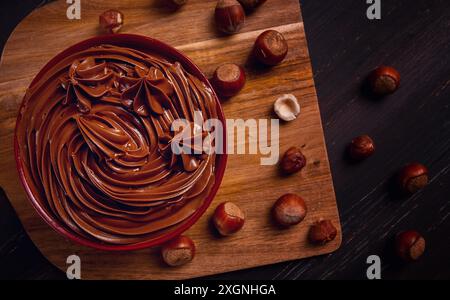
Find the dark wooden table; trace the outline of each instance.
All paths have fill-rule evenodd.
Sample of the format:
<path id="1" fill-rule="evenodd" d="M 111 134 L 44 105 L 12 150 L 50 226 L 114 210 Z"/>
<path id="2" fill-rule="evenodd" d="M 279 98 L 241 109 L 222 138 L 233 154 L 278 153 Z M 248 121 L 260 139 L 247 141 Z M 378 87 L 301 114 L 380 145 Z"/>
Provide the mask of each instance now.
<path id="1" fill-rule="evenodd" d="M 446 0 L 382 0 L 382 19 L 370 21 L 366 18 L 367 1 L 355 0 L 327 1 L 301 0 L 303 15 L 310 51 L 333 176 L 343 228 L 343 245 L 338 251 L 330 255 L 214 276 L 209 278 L 219 279 L 366 279 L 367 257 L 373 254 L 380 255 L 382 263 L 382 279 L 450 279 L 450 43 L 450 2 Z M 64 274 L 46 261 L 28 238 L 5 196 L 0 193 L 0 278 L 51 279 L 66 278 Z M 430 183 L 427 188 L 408 198 L 398 196 L 391 188 L 392 177 L 402 164 L 416 160 L 427 165 L 430 171 Z M 393 95 L 381 100 L 371 99 L 360 86 L 369 71 L 380 64 L 387 64 L 396 67 L 402 75 L 401 89 Z M 398 231 L 415 228 L 424 235 L 427 241 L 426 254 L 417 262 L 405 266 L 392 255 L 392 238 Z M 0 5 L 0 46 L 2 47 L 16 24 L 34 8 L 47 2 L 40 0 L 22 0 L 18 1 L 2 1 Z M 344 158 L 345 147 L 353 137 L 365 133 L 371 135 L 377 143 L 377 153 L 365 162 L 353 165 Z"/>

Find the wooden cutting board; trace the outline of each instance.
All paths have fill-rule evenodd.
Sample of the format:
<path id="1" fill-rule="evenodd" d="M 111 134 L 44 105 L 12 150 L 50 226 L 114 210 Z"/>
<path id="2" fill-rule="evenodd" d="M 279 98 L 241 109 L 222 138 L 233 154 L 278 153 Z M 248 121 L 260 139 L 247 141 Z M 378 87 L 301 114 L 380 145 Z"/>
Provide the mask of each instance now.
<path id="1" fill-rule="evenodd" d="M 0 181 L 30 237 L 45 256 L 63 271 L 67 269 L 66 258 L 73 253 L 81 257 L 82 279 L 181 279 L 225 272 L 329 253 L 337 249 L 341 242 L 340 225 L 310 61 L 298 0 L 270 0 L 248 18 L 242 32 L 233 36 L 223 36 L 215 30 L 213 16 L 216 0 L 192 0 L 177 12 L 167 9 L 160 0 L 97 0 L 81 2 L 81 20 L 67 20 L 66 15 L 67 1 L 56 1 L 35 10 L 18 25 L 5 46 L 0 68 Z M 109 8 L 120 9 L 125 15 L 125 24 L 121 32 L 151 36 L 174 46 L 186 54 L 209 76 L 220 63 L 233 62 L 245 65 L 248 79 L 246 86 L 239 95 L 222 103 L 226 118 L 265 119 L 273 117 L 272 110 L 273 101 L 282 94 L 293 93 L 300 101 L 303 111 L 298 119 L 280 126 L 280 153 L 292 146 L 301 146 L 308 160 L 307 166 L 301 173 L 288 177 L 280 176 L 277 166 L 260 166 L 260 155 L 230 155 L 224 179 L 217 195 L 207 213 L 186 233 L 196 241 L 198 252 L 193 262 L 180 268 L 168 268 L 160 262 L 157 248 L 125 253 L 109 253 L 86 248 L 65 240 L 44 223 L 31 206 L 19 181 L 13 154 L 13 133 L 18 107 L 31 80 L 49 59 L 70 45 L 98 34 L 98 14 Z M 288 41 L 290 50 L 285 62 L 272 69 L 258 67 L 247 58 L 257 35 L 267 28 L 273 28 L 283 33 Z M 295 228 L 280 230 L 271 223 L 269 215 L 271 206 L 278 197 L 287 192 L 299 193 L 305 198 L 309 209 L 306 219 Z M 225 200 L 234 201 L 246 211 L 247 219 L 243 230 L 233 237 L 219 238 L 210 230 L 210 217 L 217 204 Z M 311 246 L 307 241 L 308 227 L 320 218 L 330 218 L 339 230 L 339 235 L 334 241 L 324 246 Z"/>

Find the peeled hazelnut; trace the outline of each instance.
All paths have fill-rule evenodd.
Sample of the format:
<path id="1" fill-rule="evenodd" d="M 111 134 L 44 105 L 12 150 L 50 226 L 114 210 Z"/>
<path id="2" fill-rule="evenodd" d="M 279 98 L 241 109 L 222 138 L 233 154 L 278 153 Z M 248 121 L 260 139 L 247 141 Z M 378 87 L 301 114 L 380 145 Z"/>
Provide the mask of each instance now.
<path id="1" fill-rule="evenodd" d="M 123 13 L 117 10 L 112 9 L 104 12 L 99 16 L 99 22 L 101 27 L 109 34 L 116 33 L 120 30 L 123 25 L 124 21 L 124 17 Z"/>
<path id="2" fill-rule="evenodd" d="M 262 63 L 269 66 L 274 66 L 282 62 L 286 56 L 288 52 L 288 46 L 287 42 L 284 37 L 280 32 L 273 30 L 267 30 L 260 34 L 257 39 L 254 46 L 253 53 L 256 59 Z"/>
<path id="3" fill-rule="evenodd" d="M 162 257 L 165 263 L 166 263 L 170 266 L 180 266 L 185 264 L 189 262 L 194 258 L 196 249 L 194 242 L 190 238 L 186 236 L 180 236 L 170 241 L 163 246 L 161 250 Z"/>
<path id="4" fill-rule="evenodd" d="M 369 157 L 370 156 L 374 153 L 375 149 L 375 145 L 373 140 L 367 135 L 363 135 L 357 137 L 353 139 L 349 147 L 349 153 L 350 157 L 354 160 L 362 160 Z"/>
<path id="5" fill-rule="evenodd" d="M 219 0 L 216 7 L 215 12 L 215 18 L 216 24 L 219 30 L 227 34 L 233 34 L 241 30 L 245 22 L 245 14 L 244 10 L 241 5 L 237 0 Z"/>
<path id="6" fill-rule="evenodd" d="M 222 202 L 216 209 L 213 218 L 213 222 L 215 226 L 219 233 L 223 236 L 227 236 L 235 233 L 241 229 L 244 225 L 245 217 L 243 211 L 235 204 L 231 202 Z"/>
<path id="7" fill-rule="evenodd" d="M 245 70 L 240 66 L 235 64 L 227 63 L 218 67 L 215 72 L 211 81 L 212 84 L 215 90 L 220 96 L 225 97 L 231 97 L 239 93 L 244 86 L 246 81 Z"/>
<path id="8" fill-rule="evenodd" d="M 427 168 L 423 165 L 419 163 L 410 163 L 403 167 L 400 171 L 398 175 L 398 180 L 400 187 L 404 192 L 409 193 L 414 193 L 423 188 L 428 184 L 428 172 Z"/>
<path id="9" fill-rule="evenodd" d="M 373 93 L 381 96 L 393 93 L 397 90 L 400 84 L 400 76 L 399 72 L 395 69 L 391 67 L 387 66 L 381 66 L 372 71 L 372 72 L 369 76 L 369 82 L 371 89 Z"/>
<path id="10" fill-rule="evenodd" d="M 307 208 L 304 200 L 300 197 L 298 195 L 289 193 L 282 196 L 277 200 L 272 208 L 272 215 L 274 219 L 279 225 L 284 226 L 290 226 L 295 225 L 301 222 L 305 217 L 307 212 Z"/>
<path id="11" fill-rule="evenodd" d="M 288 174 L 292 174 L 298 172 L 305 167 L 306 163 L 306 158 L 298 147 L 291 147 L 286 151 L 281 160 L 280 165 L 284 173 Z"/>
<path id="12" fill-rule="evenodd" d="M 311 226 L 309 233 L 309 239 L 311 243 L 316 244 L 324 244 L 334 240 L 337 234 L 337 230 L 334 226 L 330 220 L 322 220 L 318 222 L 317 222 Z"/>
<path id="13" fill-rule="evenodd" d="M 409 230 L 410 231 L 405 231 L 401 233 L 396 236 L 395 244 L 395 248 L 397 255 L 401 258 L 406 261 L 415 261 L 421 257 L 425 250 L 426 243 L 424 238 L 417 231 Z"/>
<path id="14" fill-rule="evenodd" d="M 274 104 L 274 110 L 277 115 L 281 120 L 286 121 L 290 121 L 295 120 L 298 115 L 300 112 L 300 106 L 297 99 L 294 95 L 290 94 L 285 94 L 277 99 Z"/>
<path id="15" fill-rule="evenodd" d="M 246 11 L 250 12 L 257 8 L 259 6 L 266 2 L 266 0 L 238 0 L 243 7 L 244 7 Z"/>

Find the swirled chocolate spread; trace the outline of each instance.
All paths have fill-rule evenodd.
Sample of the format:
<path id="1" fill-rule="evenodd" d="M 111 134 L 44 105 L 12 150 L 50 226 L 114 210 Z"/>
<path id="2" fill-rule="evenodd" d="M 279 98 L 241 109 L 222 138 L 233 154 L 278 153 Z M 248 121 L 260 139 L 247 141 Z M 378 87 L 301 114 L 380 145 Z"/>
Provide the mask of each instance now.
<path id="1" fill-rule="evenodd" d="M 160 237 L 178 228 L 203 204 L 214 183 L 215 154 L 197 153 L 174 154 L 170 145 L 177 133 L 170 130 L 173 121 L 181 118 L 193 123 L 195 111 L 200 111 L 204 120 L 217 117 L 216 101 L 211 90 L 197 78 L 188 72 L 177 62 L 170 62 L 160 56 L 121 47 L 104 45 L 82 51 L 61 60 L 44 74 L 27 92 L 21 112 L 17 135 L 19 153 L 24 169 L 24 175 L 33 195 L 48 214 L 52 215 L 70 231 L 89 239 L 109 244 L 133 244 Z"/>

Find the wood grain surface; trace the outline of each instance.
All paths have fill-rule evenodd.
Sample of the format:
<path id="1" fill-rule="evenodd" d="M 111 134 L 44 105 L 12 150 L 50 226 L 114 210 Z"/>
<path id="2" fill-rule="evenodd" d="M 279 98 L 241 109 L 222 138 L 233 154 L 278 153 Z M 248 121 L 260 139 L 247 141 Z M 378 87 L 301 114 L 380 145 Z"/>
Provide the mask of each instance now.
<path id="1" fill-rule="evenodd" d="M 157 0 L 119 1 L 97 1 L 83 2 L 81 20 L 68 21 L 65 15 L 66 6 L 65 1 L 54 2 L 37 9 L 20 23 L 6 43 L 0 67 L 0 137 L 1 169 L 10 171 L 1 173 L 0 182 L 32 240 L 44 255 L 58 267 L 65 270 L 67 256 L 75 253 L 81 257 L 83 278 L 175 279 L 196 277 L 328 253 L 337 249 L 341 241 L 341 234 L 334 242 L 322 247 L 310 246 L 306 239 L 308 226 L 320 218 L 329 218 L 340 229 L 339 219 L 325 144 L 304 29 L 297 0 L 271 0 L 249 17 L 243 31 L 236 36 L 226 37 L 215 31 L 212 19 L 215 1 L 194 0 L 177 12 L 170 11 Z M 168 268 L 161 264 L 156 249 L 125 253 L 108 253 L 84 248 L 67 241 L 52 231 L 36 214 L 29 203 L 19 182 L 15 168 L 12 145 L 13 132 L 18 106 L 32 78 L 47 61 L 61 50 L 81 40 L 98 34 L 98 15 L 108 8 L 116 8 L 124 12 L 126 23 L 122 31 L 150 36 L 171 44 L 189 56 L 209 77 L 219 64 L 232 61 L 246 66 L 248 83 L 238 96 L 223 102 L 226 118 L 265 119 L 272 117 L 272 105 L 277 96 L 291 92 L 301 100 L 302 112 L 298 120 L 280 126 L 280 153 L 292 145 L 301 146 L 308 159 L 308 166 L 299 174 L 288 177 L 280 176 L 277 166 L 259 166 L 260 155 L 230 155 L 227 170 L 219 192 L 206 214 L 186 233 L 197 242 L 198 253 L 193 263 L 180 268 Z M 291 49 L 283 64 L 271 69 L 258 67 L 249 57 L 252 45 L 259 33 L 269 27 L 283 32 Z M 296 192 L 305 197 L 309 210 L 307 218 L 301 225 L 289 230 L 280 230 L 272 224 L 269 217 L 270 207 L 277 198 L 287 192 Z M 247 220 L 244 230 L 235 236 L 220 240 L 210 229 L 209 220 L 215 206 L 226 199 L 236 202 L 246 211 Z"/>

